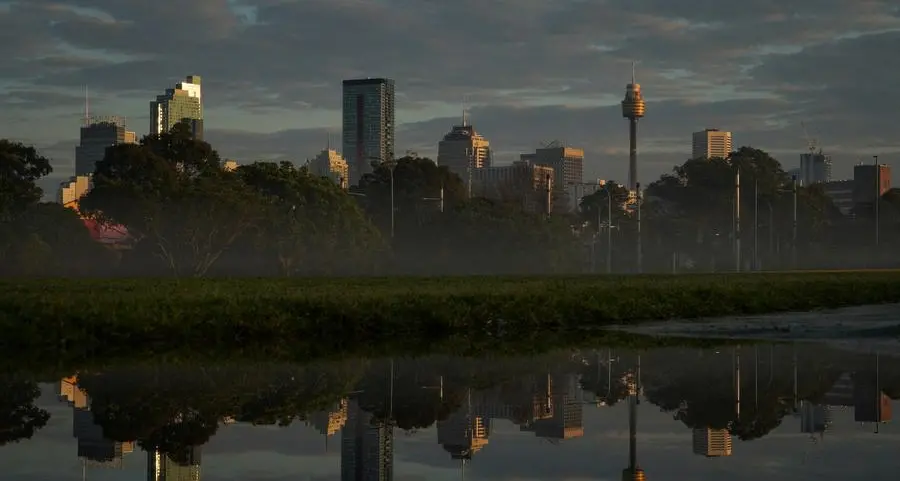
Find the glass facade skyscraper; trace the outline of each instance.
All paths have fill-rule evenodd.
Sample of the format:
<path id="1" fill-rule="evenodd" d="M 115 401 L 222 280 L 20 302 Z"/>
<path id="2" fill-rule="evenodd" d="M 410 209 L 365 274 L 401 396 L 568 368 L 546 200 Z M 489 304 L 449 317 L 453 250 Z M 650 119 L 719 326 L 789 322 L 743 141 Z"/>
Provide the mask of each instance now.
<path id="1" fill-rule="evenodd" d="M 343 81 L 342 109 L 343 141 L 342 148 L 343 154 L 349 165 L 350 185 L 357 185 L 364 174 L 372 172 L 371 162 L 393 160 L 395 152 L 395 84 L 393 80 L 382 78 L 347 80 Z"/>
<path id="2" fill-rule="evenodd" d="M 127 131 L 123 120 L 117 117 L 95 117 L 87 120 L 80 130 L 80 143 L 76 146 L 75 165 L 75 176 L 86 176 L 94 174 L 96 163 L 102 160 L 108 147 L 124 143 L 136 143 L 135 133 Z"/>
<path id="3" fill-rule="evenodd" d="M 179 83 L 173 88 L 167 89 L 165 94 L 157 96 L 156 100 L 150 102 L 150 115 L 151 121 L 150 134 L 159 134 L 170 131 L 177 123 L 184 121 L 190 124 L 195 139 L 203 140 L 203 114 L 201 80 L 200 76 L 192 75 L 186 77 L 185 81 Z"/>

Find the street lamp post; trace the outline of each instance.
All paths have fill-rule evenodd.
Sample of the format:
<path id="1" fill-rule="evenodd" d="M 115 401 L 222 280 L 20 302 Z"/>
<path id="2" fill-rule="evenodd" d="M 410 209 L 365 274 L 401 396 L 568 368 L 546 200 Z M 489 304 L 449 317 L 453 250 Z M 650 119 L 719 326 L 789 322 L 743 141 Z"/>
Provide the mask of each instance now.
<path id="1" fill-rule="evenodd" d="M 792 257 L 792 268 L 797 269 L 797 246 L 798 224 L 797 220 L 798 196 L 797 176 L 793 176 L 792 179 L 793 206 L 792 237 L 791 255 Z"/>
<path id="2" fill-rule="evenodd" d="M 612 244 L 612 236 L 611 234 L 613 226 L 612 221 L 612 194 L 607 183 L 602 189 L 606 196 L 607 204 L 607 231 L 606 254 L 606 270 L 607 274 L 612 274 L 612 252 L 611 248 Z M 600 235 L 600 228 L 602 223 L 601 216 L 601 211 L 599 201 L 596 206 L 597 212 L 597 229 L 595 235 L 595 239 L 592 243 L 592 272 L 596 270 L 596 257 L 593 253 L 593 246 L 598 235 Z M 585 187 L 589 185 L 597 188 L 597 184 L 579 183 L 569 183 L 576 187 L 576 197 L 578 186 Z M 597 189 L 595 193 L 601 190 Z"/>
<path id="3" fill-rule="evenodd" d="M 395 235 L 395 199 L 394 176 L 394 171 L 397 165 L 396 160 L 392 159 L 385 160 L 380 157 L 369 157 L 370 159 L 379 161 L 388 168 L 390 175 L 390 206 L 391 210 L 390 214 L 391 226 L 391 238 L 393 239 Z"/>
<path id="4" fill-rule="evenodd" d="M 877 257 L 880 241 L 880 199 L 881 195 L 880 174 L 880 169 L 878 161 L 878 155 L 875 155 L 874 157 L 876 191 L 875 192 L 874 212 L 875 216 L 875 237 L 876 255 Z"/>

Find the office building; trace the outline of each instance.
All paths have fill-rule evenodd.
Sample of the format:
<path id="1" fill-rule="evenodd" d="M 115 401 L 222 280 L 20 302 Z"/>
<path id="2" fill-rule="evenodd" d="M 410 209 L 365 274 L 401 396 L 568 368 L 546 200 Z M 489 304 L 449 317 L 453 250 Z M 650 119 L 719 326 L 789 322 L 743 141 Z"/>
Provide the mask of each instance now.
<path id="1" fill-rule="evenodd" d="M 471 173 L 476 169 L 483 169 L 491 166 L 491 155 L 489 141 L 475 131 L 474 127 L 467 122 L 465 113 L 461 125 L 453 126 L 452 130 L 443 137 L 438 146 L 437 165 L 446 167 L 453 173 L 460 177 L 465 185 L 470 186 L 472 177 Z"/>
<path id="2" fill-rule="evenodd" d="M 692 159 L 728 158 L 733 151 L 732 138 L 732 133 L 715 129 L 705 129 L 704 131 L 694 132 L 692 136 Z"/>
<path id="3" fill-rule="evenodd" d="M 85 124 L 81 127 L 79 144 L 76 148 L 75 159 L 75 176 L 82 176 L 92 175 L 96 168 L 96 163 L 103 160 L 107 148 L 119 144 L 136 142 L 136 133 L 126 130 L 124 118 L 113 116 L 85 118 Z"/>
<path id="4" fill-rule="evenodd" d="M 201 81 L 200 76 L 192 75 L 186 77 L 185 81 L 176 84 L 175 88 L 166 89 L 164 94 L 157 96 L 156 100 L 150 102 L 150 134 L 160 134 L 170 131 L 178 122 L 187 122 L 190 126 L 194 138 L 203 140 L 203 111 Z"/>
<path id="5" fill-rule="evenodd" d="M 854 181 L 850 180 L 842 180 L 828 182 L 824 184 L 824 191 L 841 213 L 846 216 L 852 214 L 854 205 L 853 194 L 854 196 Z"/>
<path id="6" fill-rule="evenodd" d="M 693 452 L 697 455 L 709 457 L 723 457 L 732 455 L 732 441 L 730 433 L 727 429 L 718 429 L 706 428 L 708 429 L 695 428 L 693 431 Z"/>
<path id="7" fill-rule="evenodd" d="M 820 152 L 818 153 L 811 153 L 801 154 L 800 163 L 800 170 L 798 180 L 801 186 L 808 186 L 819 183 L 826 183 L 831 181 L 831 170 L 832 166 L 831 157 Z"/>
<path id="8" fill-rule="evenodd" d="M 548 197 L 552 199 L 552 193 L 555 183 L 554 168 L 534 164 L 524 161 L 517 161 L 510 165 L 489 167 L 473 170 L 473 195 L 501 202 L 507 202 L 521 204 L 523 209 L 530 212 L 545 212 L 547 208 Z"/>
<path id="9" fill-rule="evenodd" d="M 859 164 L 854 166 L 853 175 L 853 198 L 854 204 L 873 204 L 876 198 L 882 196 L 891 189 L 891 170 L 889 165 L 881 164 Z"/>
<path id="10" fill-rule="evenodd" d="M 343 80 L 342 109 L 342 119 L 343 133 L 342 152 L 349 165 L 350 185 L 357 185 L 363 176 L 372 171 L 371 162 L 394 161 L 395 149 L 395 84 L 392 79 L 378 78 Z"/>
<path id="11" fill-rule="evenodd" d="M 308 167 L 310 174 L 321 177 L 326 177 L 346 190 L 349 186 L 349 166 L 347 162 L 340 153 L 332 149 L 324 149 L 310 162 Z"/>
<path id="12" fill-rule="evenodd" d="M 67 181 L 60 183 L 57 195 L 57 202 L 66 207 L 78 210 L 78 201 L 89 192 L 92 187 L 91 177 L 88 175 L 80 175 L 78 176 L 69 178 Z"/>
<path id="13" fill-rule="evenodd" d="M 563 186 L 574 184 L 582 184 L 583 177 L 584 149 L 568 147 L 558 141 L 554 141 L 532 153 L 520 155 L 520 160 L 541 166 L 551 167 L 554 171 L 554 182 L 561 190 Z"/>

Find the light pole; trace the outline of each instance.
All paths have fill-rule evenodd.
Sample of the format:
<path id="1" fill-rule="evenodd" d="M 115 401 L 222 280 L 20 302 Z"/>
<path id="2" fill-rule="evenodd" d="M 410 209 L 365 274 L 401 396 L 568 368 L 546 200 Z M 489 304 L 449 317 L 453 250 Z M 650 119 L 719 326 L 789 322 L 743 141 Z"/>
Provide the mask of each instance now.
<path id="1" fill-rule="evenodd" d="M 736 170 L 735 185 L 735 246 L 734 244 L 735 249 L 734 253 L 735 257 L 735 272 L 741 272 L 741 217 L 740 188 L 740 169 Z"/>
<path id="2" fill-rule="evenodd" d="M 607 231 L 606 254 L 606 270 L 607 274 L 612 274 L 612 252 L 611 248 L 612 244 L 612 237 L 611 233 L 613 228 L 612 219 L 612 192 L 610 191 L 609 184 L 604 185 L 602 189 L 599 189 L 597 184 L 585 183 L 568 183 L 576 187 L 580 186 L 583 188 L 587 186 L 592 186 L 596 188 L 594 194 L 601 191 L 605 193 L 607 204 Z M 595 244 L 596 239 L 600 234 L 601 225 L 602 225 L 600 204 L 599 199 L 596 206 L 597 214 L 597 228 L 592 246 Z M 592 272 L 596 271 L 596 257 L 592 251 Z"/>
<path id="3" fill-rule="evenodd" d="M 792 234 L 792 244 L 791 248 L 792 264 L 793 269 L 797 269 L 797 246 L 798 224 L 797 219 L 798 197 L 797 199 L 798 191 L 797 180 L 796 176 L 792 176 L 793 209 Z"/>
<path id="4" fill-rule="evenodd" d="M 880 241 L 880 199 L 881 195 L 880 174 L 880 169 L 878 161 L 878 155 L 875 155 L 874 157 L 876 191 L 875 192 L 874 212 L 875 216 L 875 237 L 876 255 L 877 257 Z"/>
<path id="5" fill-rule="evenodd" d="M 759 224 L 758 215 L 759 200 L 758 191 L 758 180 L 755 180 L 754 185 L 754 209 L 753 252 L 753 270 L 759 270 L 758 245 L 758 222 Z"/>

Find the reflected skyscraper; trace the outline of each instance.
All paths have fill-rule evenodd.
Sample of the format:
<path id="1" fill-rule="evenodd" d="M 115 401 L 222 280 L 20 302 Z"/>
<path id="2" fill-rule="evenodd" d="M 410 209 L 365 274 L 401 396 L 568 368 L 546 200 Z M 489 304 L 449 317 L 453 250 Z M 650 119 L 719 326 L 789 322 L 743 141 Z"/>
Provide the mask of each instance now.
<path id="1" fill-rule="evenodd" d="M 548 374 L 545 379 L 545 384 L 541 387 L 545 389 L 544 403 L 535 403 L 535 410 L 534 420 L 521 426 L 519 430 L 534 432 L 537 437 L 562 440 L 580 437 L 584 435 L 583 418 L 582 389 L 575 374 Z M 535 397 L 536 402 L 542 398 Z"/>
<path id="2" fill-rule="evenodd" d="M 95 423 L 93 414 L 90 409 L 90 400 L 86 393 L 77 386 L 77 376 L 71 376 L 61 379 L 59 387 L 59 399 L 73 407 L 73 435 L 77 441 L 77 455 L 82 461 L 84 468 L 90 467 L 121 468 L 123 455 L 133 452 L 134 442 L 117 442 L 104 437 L 102 427 Z"/>
<path id="3" fill-rule="evenodd" d="M 646 478 L 644 471 L 637 465 L 637 448 L 636 444 L 637 434 L 637 419 L 639 399 L 642 389 L 640 379 L 640 356 L 638 356 L 636 369 L 629 373 L 627 381 L 628 390 L 629 420 L 629 466 L 622 471 L 622 481 L 644 481 Z"/>
<path id="4" fill-rule="evenodd" d="M 377 421 L 373 423 L 373 415 L 362 410 L 356 400 L 349 401 L 347 421 L 342 429 L 341 458 L 341 481 L 388 481 L 393 479 L 393 425 L 387 421 Z"/>
<path id="5" fill-rule="evenodd" d="M 148 459 L 147 464 L 147 481 L 200 481 L 201 449 L 199 446 L 190 447 L 186 461 L 181 462 L 174 460 L 171 456 L 157 450 L 147 452 Z"/>
<path id="6" fill-rule="evenodd" d="M 325 449 L 328 450 L 328 439 L 342 429 L 347 422 L 349 401 L 348 399 L 342 399 L 330 410 L 316 412 L 312 414 L 306 422 L 307 426 L 312 426 L 316 431 L 325 436 Z"/>
<path id="7" fill-rule="evenodd" d="M 692 435 L 693 452 L 698 455 L 708 457 L 726 457 L 732 455 L 732 440 L 730 432 L 726 429 L 698 428 L 694 428 Z"/>
<path id="8" fill-rule="evenodd" d="M 455 459 L 461 462 L 461 475 L 465 476 L 466 463 L 471 460 L 473 455 L 487 445 L 491 426 L 490 418 L 483 417 L 476 414 L 474 408 L 471 389 L 467 393 L 467 401 L 465 406 L 445 419 L 437 422 L 438 443 Z"/>

